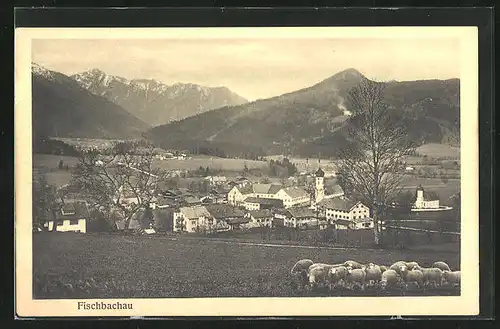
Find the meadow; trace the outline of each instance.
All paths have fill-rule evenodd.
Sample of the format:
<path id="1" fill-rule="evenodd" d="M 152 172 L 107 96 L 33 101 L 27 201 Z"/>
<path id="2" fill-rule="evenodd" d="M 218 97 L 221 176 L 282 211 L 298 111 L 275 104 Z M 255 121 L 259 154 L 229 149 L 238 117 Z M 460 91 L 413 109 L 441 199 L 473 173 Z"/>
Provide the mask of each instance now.
<path id="1" fill-rule="evenodd" d="M 46 232 L 33 234 L 33 295 L 35 299 L 58 298 L 112 298 L 219 297 L 282 297 L 303 296 L 304 292 L 294 289 L 290 269 L 298 259 L 309 258 L 316 262 L 337 263 L 350 259 L 365 263 L 390 264 L 399 260 L 413 260 L 427 266 L 438 260 L 444 260 L 454 269 L 459 269 L 459 252 L 425 252 L 421 251 L 341 248 L 325 248 L 298 246 L 269 246 L 240 242 L 190 238 L 179 236 L 174 238 L 163 236 L 128 236 Z M 459 295 L 459 289 L 444 287 L 438 290 L 408 291 L 406 295 Z M 368 289 L 364 292 L 336 291 L 335 296 L 365 295 L 370 297 L 382 293 Z M 387 294 L 401 295 L 401 290 L 383 292 Z M 312 292 L 312 296 L 317 296 L 318 292 Z"/>
<path id="2" fill-rule="evenodd" d="M 422 155 L 426 155 L 429 157 L 438 158 L 442 158 L 442 157 L 458 159 L 460 158 L 460 147 L 452 146 L 446 144 L 428 143 L 430 144 L 425 144 L 421 146 L 416 149 L 417 152 Z"/>

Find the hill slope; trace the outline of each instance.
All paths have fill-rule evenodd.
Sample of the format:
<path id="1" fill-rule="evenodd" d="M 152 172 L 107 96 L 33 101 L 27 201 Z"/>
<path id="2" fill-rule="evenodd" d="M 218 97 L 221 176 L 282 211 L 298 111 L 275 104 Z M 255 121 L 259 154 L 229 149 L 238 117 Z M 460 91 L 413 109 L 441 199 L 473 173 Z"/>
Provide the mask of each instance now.
<path id="1" fill-rule="evenodd" d="M 179 83 L 169 86 L 152 79 L 138 79 L 130 80 L 120 77 L 108 75 L 97 69 L 86 71 L 71 76 L 79 85 L 96 95 L 103 96 L 124 108 L 138 118 L 152 125 L 159 125 L 182 119 L 220 107 L 243 104 L 248 101 L 225 87 L 210 88 L 194 84 L 185 84 Z"/>
<path id="2" fill-rule="evenodd" d="M 141 137 L 142 133 L 148 130 L 150 126 L 136 118 L 116 104 L 102 97 L 95 95 L 80 87 L 74 80 L 63 74 L 48 70 L 38 65 L 32 63 L 32 90 L 33 136 L 107 138 L 127 139 Z"/>
<path id="3" fill-rule="evenodd" d="M 349 90 L 360 82 L 363 77 L 356 69 L 347 69 L 311 87 L 280 96 L 236 106 L 222 108 L 167 125 L 156 127 L 149 132 L 150 137 L 158 143 L 167 148 L 180 147 L 186 149 L 192 149 L 200 145 L 215 148 L 221 148 L 231 156 L 244 156 L 250 154 L 279 154 L 286 148 L 296 155 L 307 156 L 334 155 L 337 148 L 343 143 L 346 130 L 344 111 Z M 459 79 L 442 81 L 436 80 L 407 82 L 389 82 L 386 91 L 386 101 L 391 107 L 405 111 L 406 117 L 411 120 L 413 129 L 410 133 L 413 138 L 425 142 L 456 142 L 459 129 Z"/>

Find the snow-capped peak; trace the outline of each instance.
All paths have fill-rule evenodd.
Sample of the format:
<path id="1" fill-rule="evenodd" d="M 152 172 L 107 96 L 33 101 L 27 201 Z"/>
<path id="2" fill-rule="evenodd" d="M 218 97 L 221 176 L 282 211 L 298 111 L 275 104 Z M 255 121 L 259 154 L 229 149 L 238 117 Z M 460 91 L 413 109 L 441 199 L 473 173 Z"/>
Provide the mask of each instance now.
<path id="1" fill-rule="evenodd" d="M 52 71 L 49 70 L 36 63 L 33 63 L 32 61 L 32 73 L 34 73 L 34 74 L 45 78 L 50 80 L 54 80 L 55 79 L 53 75 Z"/>

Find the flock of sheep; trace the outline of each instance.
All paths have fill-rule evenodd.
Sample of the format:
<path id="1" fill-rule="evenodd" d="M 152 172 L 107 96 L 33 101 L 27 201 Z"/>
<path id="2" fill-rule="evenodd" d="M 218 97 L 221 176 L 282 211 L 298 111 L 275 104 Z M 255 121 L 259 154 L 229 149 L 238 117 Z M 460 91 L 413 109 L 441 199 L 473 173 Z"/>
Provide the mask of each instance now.
<path id="1" fill-rule="evenodd" d="M 399 261 L 389 266 L 379 265 L 372 263 L 364 265 L 352 260 L 337 264 L 314 263 L 311 259 L 301 259 L 291 268 L 291 274 L 298 279 L 302 288 L 311 289 L 326 287 L 332 290 L 338 287 L 343 287 L 351 290 L 358 288 L 363 291 L 368 286 L 379 288 L 383 290 L 390 288 L 397 288 L 408 289 L 409 285 L 414 285 L 420 289 L 425 289 L 431 286 L 435 288 L 445 285 L 456 287 L 460 286 L 460 271 L 452 271 L 448 265 L 442 261 L 434 262 L 431 267 L 426 268 L 421 266 L 416 262 Z"/>

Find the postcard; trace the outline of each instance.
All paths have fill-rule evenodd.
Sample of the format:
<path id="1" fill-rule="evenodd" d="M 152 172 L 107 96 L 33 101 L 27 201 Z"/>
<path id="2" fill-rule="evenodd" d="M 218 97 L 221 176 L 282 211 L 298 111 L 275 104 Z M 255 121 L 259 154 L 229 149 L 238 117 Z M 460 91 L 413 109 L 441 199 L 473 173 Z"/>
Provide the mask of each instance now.
<path id="1" fill-rule="evenodd" d="M 479 311 L 478 119 L 478 30 L 474 27 L 221 27 L 217 28 L 16 28 L 15 33 L 15 263 L 16 313 L 18 317 L 167 316 L 359 316 L 476 315 Z"/>

